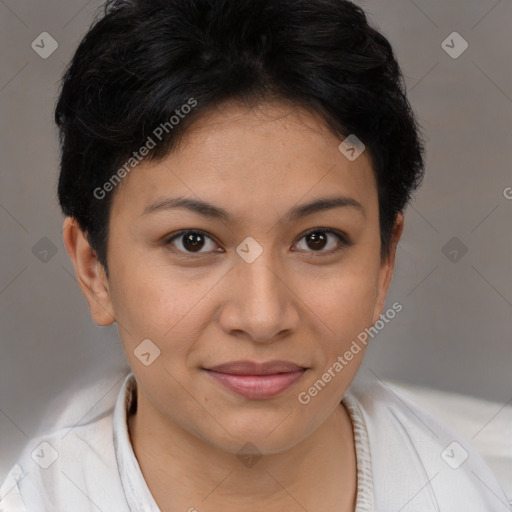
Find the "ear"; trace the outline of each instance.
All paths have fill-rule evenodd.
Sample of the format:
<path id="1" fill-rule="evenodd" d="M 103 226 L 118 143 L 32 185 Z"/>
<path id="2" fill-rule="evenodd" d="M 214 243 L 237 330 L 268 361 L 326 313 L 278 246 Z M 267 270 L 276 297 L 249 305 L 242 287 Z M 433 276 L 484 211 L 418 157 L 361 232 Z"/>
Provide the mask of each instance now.
<path id="1" fill-rule="evenodd" d="M 393 273 L 397 246 L 403 231 L 404 225 L 404 218 L 402 213 L 398 213 L 396 218 L 392 233 L 392 237 L 390 245 L 389 255 L 381 262 L 381 267 L 379 271 L 377 296 L 372 323 L 375 323 L 379 318 L 383 310 L 387 294 L 391 281 Z"/>
<path id="2" fill-rule="evenodd" d="M 115 322 L 111 300 L 108 280 L 103 266 L 99 261 L 95 252 L 91 247 L 85 235 L 74 218 L 68 217 L 64 220 L 63 231 L 63 239 L 65 246 L 74 266 L 77 280 L 80 287 L 89 305 L 93 321 L 100 326 L 105 326 L 110 325 Z"/>

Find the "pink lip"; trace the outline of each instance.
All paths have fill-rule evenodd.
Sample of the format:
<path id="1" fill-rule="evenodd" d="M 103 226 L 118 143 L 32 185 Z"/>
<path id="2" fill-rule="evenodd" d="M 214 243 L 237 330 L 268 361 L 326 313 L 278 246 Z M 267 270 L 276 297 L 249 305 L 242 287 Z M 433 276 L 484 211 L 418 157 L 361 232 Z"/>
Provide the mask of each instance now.
<path id="1" fill-rule="evenodd" d="M 257 363 L 249 361 L 236 361 L 205 369 L 207 373 L 233 392 L 250 399 L 263 399 L 275 396 L 283 392 L 297 381 L 303 375 L 307 368 L 302 367 L 290 362 L 284 361 L 272 361 L 264 363 Z"/>

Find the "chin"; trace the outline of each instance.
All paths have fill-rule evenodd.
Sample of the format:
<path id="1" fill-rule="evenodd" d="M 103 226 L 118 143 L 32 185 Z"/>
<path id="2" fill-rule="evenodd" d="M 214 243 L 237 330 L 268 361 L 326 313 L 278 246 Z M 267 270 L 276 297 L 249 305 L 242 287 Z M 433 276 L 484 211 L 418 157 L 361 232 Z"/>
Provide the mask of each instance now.
<path id="1" fill-rule="evenodd" d="M 282 453 L 298 444 L 307 437 L 307 432 L 298 430 L 287 418 L 287 414 L 279 414 L 268 415 L 264 420 L 261 416 L 255 419 L 254 414 L 243 417 L 232 418 L 230 422 L 224 421 L 216 432 L 221 436 L 212 437 L 212 430 L 203 433 L 203 439 L 213 446 L 226 452 L 239 455 L 240 450 L 268 455 Z"/>

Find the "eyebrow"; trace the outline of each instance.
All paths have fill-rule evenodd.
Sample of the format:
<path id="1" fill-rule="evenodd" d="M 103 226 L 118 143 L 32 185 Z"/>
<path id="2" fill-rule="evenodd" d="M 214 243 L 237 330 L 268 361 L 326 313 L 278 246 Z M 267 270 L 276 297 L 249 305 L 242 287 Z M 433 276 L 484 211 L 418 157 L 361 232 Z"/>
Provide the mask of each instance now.
<path id="1" fill-rule="evenodd" d="M 161 200 L 157 200 L 146 207 L 142 215 L 146 215 L 161 211 L 183 208 L 206 217 L 227 221 L 231 220 L 231 215 L 227 210 L 201 200 L 183 197 L 169 198 Z M 361 203 L 350 197 L 342 196 L 319 198 L 308 203 L 293 207 L 283 218 L 281 222 L 289 223 L 319 212 L 341 207 L 348 207 L 353 208 L 361 213 L 366 218 L 365 211 Z"/>

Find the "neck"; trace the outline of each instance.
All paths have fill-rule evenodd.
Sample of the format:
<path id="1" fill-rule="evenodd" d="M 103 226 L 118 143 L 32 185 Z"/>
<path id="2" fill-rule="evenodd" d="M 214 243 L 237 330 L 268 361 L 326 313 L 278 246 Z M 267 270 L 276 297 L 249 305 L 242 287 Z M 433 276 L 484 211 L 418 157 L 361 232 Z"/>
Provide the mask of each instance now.
<path id="1" fill-rule="evenodd" d="M 343 405 L 339 405 L 320 427 L 300 443 L 285 451 L 275 454 L 266 454 L 256 461 L 249 461 L 244 465 L 238 457 L 200 439 L 164 417 L 155 408 L 138 389 L 137 411 L 129 417 L 129 428 L 132 445 L 148 487 L 162 512 L 169 510 L 187 510 L 204 512 L 218 510 L 226 511 L 235 510 L 260 511 L 263 505 L 267 512 L 281 510 L 324 510 L 327 506 L 342 511 L 353 511 L 355 507 L 357 480 L 357 468 L 352 426 L 349 415 Z"/>

